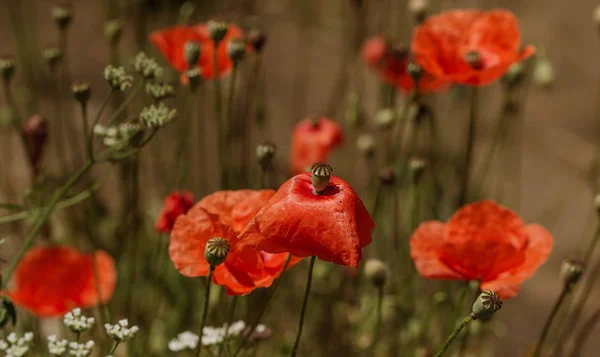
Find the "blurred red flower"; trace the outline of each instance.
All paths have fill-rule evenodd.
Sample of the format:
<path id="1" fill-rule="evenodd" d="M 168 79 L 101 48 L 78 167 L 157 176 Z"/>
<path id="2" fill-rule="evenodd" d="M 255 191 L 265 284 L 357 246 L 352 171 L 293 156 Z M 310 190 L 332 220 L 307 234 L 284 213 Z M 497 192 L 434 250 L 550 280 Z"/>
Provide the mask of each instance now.
<path id="1" fill-rule="evenodd" d="M 8 294 L 15 304 L 36 315 L 46 317 L 63 315 L 75 307 L 87 308 L 98 304 L 97 284 L 93 268 L 92 255 L 81 253 L 73 248 L 60 246 L 33 248 L 27 252 L 17 266 L 14 277 L 14 285 Z M 112 296 L 116 286 L 117 274 L 113 258 L 103 251 L 97 251 L 93 254 L 96 261 L 98 272 L 101 302 L 105 304 Z"/>
<path id="2" fill-rule="evenodd" d="M 316 256 L 322 260 L 357 268 L 362 257 L 362 248 L 371 242 L 371 232 L 375 225 L 359 197 L 349 185 L 338 177 L 331 176 L 329 185 L 323 193 L 315 195 L 310 173 L 302 173 L 288 180 L 256 215 L 239 236 L 243 246 L 249 247 L 271 253 L 281 253 L 288 252 L 298 257 Z"/>
<path id="3" fill-rule="evenodd" d="M 173 192 L 164 199 L 163 208 L 157 219 L 155 226 L 155 230 L 160 233 L 167 233 L 172 230 L 176 220 L 179 216 L 185 214 L 194 205 L 193 194 L 190 192 Z"/>
<path id="4" fill-rule="evenodd" d="M 438 221 L 423 222 L 413 234 L 410 242 L 411 254 L 420 275 L 427 278 L 467 280 L 480 280 L 482 290 L 488 289 L 494 291 L 504 300 L 516 296 L 523 281 L 531 277 L 539 266 L 545 262 L 552 249 L 553 239 L 550 233 L 540 225 L 534 224 L 526 225 L 518 215 L 492 201 L 487 200 L 466 205 L 456 212 L 446 224 Z"/>
<path id="5" fill-rule="evenodd" d="M 153 32 L 150 36 L 150 40 L 160 51 L 173 68 L 180 72 L 184 72 L 188 67 L 184 55 L 184 46 L 186 42 L 192 41 L 197 42 L 200 46 L 200 56 L 198 65 L 201 70 L 202 77 L 207 79 L 214 78 L 214 61 L 213 59 L 215 48 L 214 42 L 209 36 L 207 24 L 202 23 L 194 26 L 177 26 Z M 243 33 L 235 24 L 229 24 L 229 29 L 224 39 L 220 41 L 217 50 L 217 61 L 219 76 L 222 76 L 231 70 L 233 64 L 227 53 L 227 48 L 228 44 L 231 39 L 243 37 Z"/>
<path id="6" fill-rule="evenodd" d="M 327 117 L 321 117 L 319 118 L 306 118 L 297 123 L 293 131 L 292 138 L 290 158 L 290 171 L 295 175 L 309 170 L 312 165 L 316 162 L 326 162 L 331 151 L 343 143 L 343 135 L 342 130 L 338 123 Z"/>
<path id="7" fill-rule="evenodd" d="M 224 263 L 216 267 L 213 276 L 214 283 L 225 287 L 229 295 L 244 295 L 259 287 L 269 287 L 282 271 L 288 254 L 266 254 L 247 247 L 241 247 L 237 236 L 239 231 L 243 228 L 274 194 L 273 190 L 239 190 L 235 191 L 219 191 L 207 196 L 200 201 L 185 215 L 179 217 L 171 234 L 169 252 L 176 269 L 182 274 L 189 277 L 208 276 L 209 266 L 204 255 L 207 241 L 214 237 L 221 237 L 227 239 L 230 245 L 230 250 Z M 298 262 L 301 258 L 292 258 L 288 268 Z"/>
<path id="8" fill-rule="evenodd" d="M 412 51 L 417 61 L 425 71 L 442 80 L 457 83 L 474 86 L 489 84 L 502 76 L 511 65 L 532 55 L 535 51 L 534 46 L 527 46 L 524 50 L 520 50 L 521 36 L 518 26 L 518 21 L 512 12 L 504 10 L 495 10 L 487 12 L 476 10 L 453 10 L 430 17 L 415 30 L 412 42 Z M 469 63 L 467 58 L 474 55 L 479 57 L 476 63 Z"/>
<path id="9" fill-rule="evenodd" d="M 407 92 L 414 90 L 414 80 L 407 71 L 407 66 L 409 63 L 409 54 L 408 49 L 402 48 L 394 48 L 388 40 L 382 36 L 377 36 L 368 40 L 363 44 L 362 53 L 363 62 L 378 73 L 382 80 L 399 88 Z M 444 81 L 436 79 L 428 73 L 424 73 L 419 83 L 419 91 L 423 93 L 444 89 L 447 85 Z"/>

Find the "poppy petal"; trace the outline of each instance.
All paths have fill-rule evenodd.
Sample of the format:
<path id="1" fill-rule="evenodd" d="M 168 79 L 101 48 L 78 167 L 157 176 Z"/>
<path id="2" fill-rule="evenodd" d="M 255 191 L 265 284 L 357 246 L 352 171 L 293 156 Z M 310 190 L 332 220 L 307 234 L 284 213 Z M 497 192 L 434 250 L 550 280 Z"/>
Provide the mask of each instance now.
<path id="1" fill-rule="evenodd" d="M 466 277 L 448 267 L 440 258 L 446 243 L 444 242 L 445 228 L 445 224 L 438 221 L 425 222 L 420 224 L 413 234 L 409 243 L 411 256 L 420 275 L 425 278 L 452 279 L 467 280 Z"/>
<path id="2" fill-rule="evenodd" d="M 236 205 L 253 195 L 255 191 L 247 189 L 241 190 L 232 190 L 218 191 L 208 195 L 201 199 L 197 204 L 200 207 L 212 214 L 218 215 L 220 221 L 226 225 L 231 225 L 232 221 L 231 217 L 232 211 Z"/>
<path id="3" fill-rule="evenodd" d="M 186 42 L 191 41 L 202 43 L 204 39 L 195 30 L 187 26 L 177 26 L 170 28 L 153 32 L 150 36 L 150 40 L 159 50 L 173 68 L 180 72 L 185 71 L 188 66 L 184 56 L 184 46 Z M 202 48 L 202 53 L 204 53 L 206 49 Z"/>
<path id="4" fill-rule="evenodd" d="M 275 193 L 275 190 L 268 189 L 266 190 L 254 191 L 243 200 L 235 205 L 231 211 L 231 225 L 234 231 L 241 232 L 252 219 Z"/>

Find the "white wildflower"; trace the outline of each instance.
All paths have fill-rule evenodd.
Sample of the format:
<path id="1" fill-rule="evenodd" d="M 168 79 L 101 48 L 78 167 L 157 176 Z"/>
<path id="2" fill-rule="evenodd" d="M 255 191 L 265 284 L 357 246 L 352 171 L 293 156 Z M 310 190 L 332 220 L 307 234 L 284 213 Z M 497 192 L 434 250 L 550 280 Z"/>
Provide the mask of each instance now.
<path id="1" fill-rule="evenodd" d="M 72 342 L 68 343 L 69 349 L 69 355 L 77 357 L 86 357 L 91 355 L 92 351 L 93 348 L 95 344 L 94 341 L 91 340 L 84 343 Z"/>
<path id="2" fill-rule="evenodd" d="M 29 346 L 33 340 L 33 336 L 34 336 L 32 332 L 26 332 L 23 337 L 19 337 L 16 333 L 12 332 L 7 336 L 6 340 L 0 340 L 0 350 L 3 350 L 5 353 L 5 357 L 20 357 L 24 356 L 29 352 L 30 348 Z"/>
<path id="3" fill-rule="evenodd" d="M 199 339 L 198 335 L 195 334 L 189 331 L 186 331 L 181 333 L 174 339 L 169 342 L 168 347 L 170 351 L 177 352 L 182 351 L 188 349 L 192 350 L 196 348 L 198 344 Z"/>
<path id="4" fill-rule="evenodd" d="M 139 116 L 140 122 L 144 124 L 147 128 L 156 128 L 161 127 L 169 123 L 174 120 L 177 114 L 177 109 L 170 109 L 161 102 L 158 106 L 152 105 L 143 109 Z"/>
<path id="5" fill-rule="evenodd" d="M 246 326 L 245 322 L 240 320 L 232 324 L 227 330 L 227 335 L 230 336 L 237 336 L 244 330 Z"/>
<path id="6" fill-rule="evenodd" d="M 158 63 L 154 58 L 150 57 L 143 52 L 140 52 L 135 56 L 134 61 L 134 67 L 136 71 L 146 80 L 152 80 L 161 75 L 163 71 L 162 67 Z"/>
<path id="7" fill-rule="evenodd" d="M 81 308 L 76 308 L 69 312 L 65 315 L 63 319 L 64 324 L 74 333 L 79 333 L 87 331 L 91 329 L 95 321 L 94 317 L 88 317 L 81 315 Z"/>
<path id="8" fill-rule="evenodd" d="M 111 87 L 115 90 L 123 91 L 132 86 L 133 77 L 127 74 L 124 67 L 115 67 L 110 65 L 105 68 L 104 74 L 105 78 Z"/>
<path id="9" fill-rule="evenodd" d="M 107 332 L 109 336 L 110 336 L 114 339 L 119 342 L 131 339 L 135 337 L 135 335 L 139 330 L 138 326 L 128 327 L 128 319 L 124 319 L 113 325 L 107 323 L 104 325 Z"/>
<path id="10" fill-rule="evenodd" d="M 66 351 L 68 343 L 67 339 L 58 340 L 56 336 L 57 335 L 51 335 L 47 337 L 48 343 L 48 348 L 49 354 L 55 357 L 58 357 L 63 356 Z"/>

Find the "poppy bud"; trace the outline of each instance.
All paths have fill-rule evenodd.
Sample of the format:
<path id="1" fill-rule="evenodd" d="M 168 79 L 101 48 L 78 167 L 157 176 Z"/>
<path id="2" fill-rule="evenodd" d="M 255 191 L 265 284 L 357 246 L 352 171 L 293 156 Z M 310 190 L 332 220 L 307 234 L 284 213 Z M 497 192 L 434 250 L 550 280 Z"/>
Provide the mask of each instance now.
<path id="1" fill-rule="evenodd" d="M 26 122 L 24 126 L 24 132 L 27 142 L 28 153 L 31 165 L 35 172 L 37 171 L 46 141 L 48 134 L 47 122 L 45 118 L 39 115 L 32 115 Z"/>
<path id="2" fill-rule="evenodd" d="M 88 82 L 77 82 L 72 85 L 71 89 L 75 100 L 81 103 L 86 103 L 89 99 L 91 94 L 91 90 L 90 85 Z"/>
<path id="3" fill-rule="evenodd" d="M 393 169 L 389 167 L 387 167 L 381 169 L 379 175 L 380 180 L 383 185 L 392 185 L 394 184 L 396 179 L 396 175 Z"/>
<path id="4" fill-rule="evenodd" d="M 551 88 L 555 80 L 555 76 L 554 69 L 551 63 L 545 55 L 542 49 L 539 56 L 536 61 L 533 73 L 533 79 L 537 85 L 545 89 Z"/>
<path id="5" fill-rule="evenodd" d="M 375 115 L 375 122 L 378 127 L 382 130 L 386 130 L 392 127 L 395 121 L 396 117 L 396 113 L 394 109 L 390 108 L 385 108 L 387 109 L 382 109 L 378 111 Z"/>
<path id="6" fill-rule="evenodd" d="M 106 37 L 113 46 L 119 43 L 121 38 L 123 27 L 122 22 L 117 19 L 113 19 L 107 21 L 104 25 L 104 33 Z"/>
<path id="7" fill-rule="evenodd" d="M 226 36 L 229 26 L 230 25 L 226 22 L 216 21 L 211 19 L 208 23 L 208 27 L 209 37 L 217 44 Z"/>
<path id="8" fill-rule="evenodd" d="M 320 194 L 328 187 L 333 169 L 329 164 L 320 162 L 312 165 L 311 170 L 312 175 L 311 176 L 313 186 L 316 194 Z"/>
<path id="9" fill-rule="evenodd" d="M 4 81 L 9 82 L 13 77 L 15 73 L 16 69 L 14 58 L 10 56 L 8 56 L 0 58 L 0 75 Z"/>
<path id="10" fill-rule="evenodd" d="M 263 170 L 264 170 L 270 166 L 273 158 L 276 152 L 276 148 L 274 144 L 270 142 L 263 142 L 256 147 L 256 157 L 258 162 Z"/>
<path id="11" fill-rule="evenodd" d="M 225 260 L 229 252 L 230 248 L 230 243 L 225 239 L 220 237 L 216 237 L 208 240 L 205 251 L 205 258 L 211 267 L 215 267 L 221 265 Z"/>
<path id="12" fill-rule="evenodd" d="M 420 82 L 420 81 L 423 75 L 423 71 L 420 65 L 415 62 L 411 61 L 407 64 L 406 70 L 407 72 L 410 76 L 415 84 L 421 83 Z M 417 88 L 419 86 L 415 85 L 416 89 Z"/>
<path id="13" fill-rule="evenodd" d="M 199 61 L 201 48 L 199 43 L 195 41 L 189 41 L 184 44 L 184 57 L 188 66 L 188 67 L 192 67 L 196 65 Z"/>
<path id="14" fill-rule="evenodd" d="M 246 42 L 240 38 L 230 40 L 227 46 L 227 52 L 235 67 L 244 56 L 246 49 Z"/>
<path id="15" fill-rule="evenodd" d="M 253 47 L 256 52 L 260 53 L 262 50 L 266 42 L 266 38 L 263 32 L 258 29 L 255 29 L 255 28 L 250 30 L 247 36 L 247 43 Z"/>
<path id="16" fill-rule="evenodd" d="M 197 87 L 200 82 L 201 76 L 201 71 L 199 67 L 193 67 L 195 68 L 188 69 L 185 73 L 185 74 L 189 81 L 190 87 L 190 88 L 193 92 Z"/>
<path id="17" fill-rule="evenodd" d="M 369 157 L 369 158 L 374 156 L 376 147 L 375 140 L 372 134 L 368 133 L 361 133 L 357 140 L 357 147 L 359 151 L 367 157 Z"/>
<path id="18" fill-rule="evenodd" d="M 43 54 L 43 58 L 47 65 L 52 69 L 59 63 L 62 58 L 62 53 L 57 47 L 53 46 L 44 49 Z"/>
<path id="19" fill-rule="evenodd" d="M 72 22 L 72 10 L 69 5 L 63 4 L 55 5 L 52 9 L 52 16 L 57 26 L 60 30 L 66 30 Z"/>
<path id="20" fill-rule="evenodd" d="M 381 288 L 386 284 L 389 274 L 389 269 L 386 264 L 379 260 L 375 259 L 368 259 L 365 264 L 365 276 L 372 282 L 374 286 Z"/>
<path id="21" fill-rule="evenodd" d="M 408 7 L 409 11 L 414 17 L 417 23 L 419 23 L 423 22 L 426 18 L 428 9 L 429 9 L 429 1 L 427 0 L 410 0 L 408 4 Z"/>
<path id="22" fill-rule="evenodd" d="M 490 320 L 494 313 L 499 310 L 502 306 L 502 302 L 499 296 L 494 292 L 490 290 L 484 290 L 479 296 L 473 305 L 471 315 L 474 320 L 478 319 L 484 321 Z"/>
<path id="23" fill-rule="evenodd" d="M 3 295 L 2 300 L 0 307 L 0 328 L 2 328 L 11 322 L 13 326 L 16 324 L 17 318 L 16 310 L 11 300 L 7 297 Z"/>
<path id="24" fill-rule="evenodd" d="M 580 279 L 585 269 L 585 266 L 584 262 L 578 259 L 567 259 L 563 261 L 561 269 L 561 276 L 563 281 L 566 286 L 570 287 L 576 284 Z"/>
<path id="25" fill-rule="evenodd" d="M 465 58 L 466 61 L 473 69 L 477 70 L 481 70 L 483 67 L 482 59 L 480 54 L 476 51 L 470 51 L 466 53 Z"/>
<path id="26" fill-rule="evenodd" d="M 422 158 L 411 158 L 408 163 L 409 170 L 413 183 L 418 183 L 427 166 L 426 161 Z"/>

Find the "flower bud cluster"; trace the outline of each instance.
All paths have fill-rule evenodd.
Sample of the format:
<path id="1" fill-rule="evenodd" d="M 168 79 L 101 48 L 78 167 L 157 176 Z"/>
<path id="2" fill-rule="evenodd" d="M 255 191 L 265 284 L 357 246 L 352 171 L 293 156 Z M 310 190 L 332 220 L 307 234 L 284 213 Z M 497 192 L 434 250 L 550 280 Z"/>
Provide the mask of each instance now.
<path id="1" fill-rule="evenodd" d="M 64 324 L 74 333 L 79 333 L 84 332 L 90 330 L 95 322 L 95 317 L 88 317 L 81 315 L 81 308 L 76 308 L 69 312 L 65 315 L 63 319 Z"/>
<path id="2" fill-rule="evenodd" d="M 116 324 L 112 325 L 107 323 L 104 326 L 108 335 L 116 341 L 120 342 L 128 340 L 133 339 L 139 330 L 138 326 L 134 325 L 135 326 L 129 327 L 128 319 L 122 319 Z"/>
<path id="3" fill-rule="evenodd" d="M 67 350 L 67 346 L 69 342 L 66 339 L 58 340 L 56 335 L 51 335 L 47 337 L 48 343 L 48 350 L 50 355 L 55 357 L 59 357 L 63 356 L 66 352 Z"/>
<path id="4" fill-rule="evenodd" d="M 111 87 L 115 90 L 124 91 L 132 85 L 133 77 L 127 74 L 123 66 L 117 67 L 110 65 L 105 68 L 104 72 L 104 76 L 107 81 Z"/>
<path id="5" fill-rule="evenodd" d="M 158 128 L 166 125 L 175 119 L 177 114 L 177 110 L 168 108 L 164 103 L 160 103 L 158 106 L 154 105 L 144 108 L 140 114 L 139 119 L 141 124 L 148 128 Z"/>
<path id="6" fill-rule="evenodd" d="M 163 73 L 163 69 L 158 63 L 154 57 L 150 57 L 143 52 L 139 52 L 134 59 L 134 67 L 137 73 L 141 76 L 146 80 L 152 80 L 158 77 Z"/>
<path id="7" fill-rule="evenodd" d="M 70 356 L 81 357 L 86 357 L 91 355 L 93 347 L 94 347 L 95 343 L 95 342 L 91 340 L 84 343 L 72 342 L 69 343 L 69 354 Z"/>
<path id="8" fill-rule="evenodd" d="M 141 132 L 143 128 L 139 123 L 125 122 L 115 126 L 105 127 L 99 124 L 95 125 L 93 130 L 95 135 L 104 137 L 103 142 L 104 145 L 116 151 L 129 148 L 131 139 L 137 134 Z"/>
<path id="9" fill-rule="evenodd" d="M 146 94 L 156 101 L 160 101 L 168 98 L 174 96 L 174 88 L 171 84 L 156 82 L 147 82 L 145 88 Z"/>
<path id="10" fill-rule="evenodd" d="M 32 343 L 34 334 L 31 332 L 26 332 L 23 336 L 19 338 L 16 333 L 12 332 L 7 336 L 5 340 L 0 340 L 0 351 L 3 351 L 6 356 L 18 357 L 25 356 L 29 352 L 31 343 Z"/>

